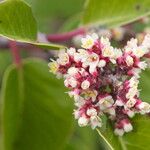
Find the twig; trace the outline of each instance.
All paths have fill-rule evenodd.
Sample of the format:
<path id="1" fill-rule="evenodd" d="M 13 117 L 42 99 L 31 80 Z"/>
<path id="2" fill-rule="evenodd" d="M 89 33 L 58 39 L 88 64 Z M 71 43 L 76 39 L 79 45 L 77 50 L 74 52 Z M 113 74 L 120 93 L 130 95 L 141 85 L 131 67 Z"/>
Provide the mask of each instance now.
<path id="1" fill-rule="evenodd" d="M 103 139 L 111 150 L 115 150 L 114 149 L 104 136 L 102 134 L 100 131 L 101 130 L 96 129 L 101 138 Z"/>
<path id="2" fill-rule="evenodd" d="M 15 63 L 17 67 L 20 67 L 21 63 L 21 59 L 19 49 L 17 45 L 16 41 L 14 41 L 10 40 L 9 42 L 9 46 L 12 53 L 14 65 Z"/>
<path id="3" fill-rule="evenodd" d="M 47 40 L 51 42 L 63 42 L 69 40 L 75 36 L 78 35 L 82 35 L 86 33 L 84 32 L 86 32 L 84 28 L 78 28 L 78 29 L 68 32 L 60 34 L 53 34 L 47 35 Z"/>

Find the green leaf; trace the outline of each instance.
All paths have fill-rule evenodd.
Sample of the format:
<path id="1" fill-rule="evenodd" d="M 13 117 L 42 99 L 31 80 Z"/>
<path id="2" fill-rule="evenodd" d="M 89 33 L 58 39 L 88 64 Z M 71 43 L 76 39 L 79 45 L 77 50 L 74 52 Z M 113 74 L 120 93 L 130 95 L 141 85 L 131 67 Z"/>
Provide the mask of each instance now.
<path id="1" fill-rule="evenodd" d="M 25 0 L 32 6 L 33 12 L 36 18 L 38 23 L 38 27 L 41 32 L 45 32 L 47 33 L 59 31 L 57 30 L 63 25 L 64 21 L 68 20 L 71 17 L 81 12 L 82 10 L 83 5 L 85 0 L 44 0 L 44 4 L 43 1 L 43 0 Z"/>
<path id="2" fill-rule="evenodd" d="M 150 149 L 149 141 L 150 137 L 150 127 L 149 129 L 150 123 L 150 118 L 149 116 L 137 115 L 132 119 L 131 119 L 133 126 L 134 130 L 132 132 L 128 133 L 127 133 L 122 137 L 115 136 L 113 132 L 113 128 L 110 121 L 107 121 L 105 128 L 107 128 L 106 129 L 102 131 L 97 131 L 100 133 L 107 145 L 108 146 L 107 149 L 122 150 L 134 150 L 132 149 L 141 150 Z M 148 69 L 142 73 L 140 81 L 140 90 L 141 88 L 140 95 L 141 99 L 144 101 L 150 102 L 150 96 L 149 92 L 150 88 L 150 70 Z"/>
<path id="3" fill-rule="evenodd" d="M 140 82 L 139 90 L 140 89 L 141 90 L 140 93 L 140 97 L 143 101 L 150 102 L 150 91 L 149 93 L 150 89 L 150 69 L 145 70 L 141 75 Z"/>
<path id="4" fill-rule="evenodd" d="M 10 52 L 11 51 L 5 50 L 0 49 L 0 82 L 1 84 L 2 77 L 6 69 L 12 62 L 12 56 Z"/>
<path id="5" fill-rule="evenodd" d="M 68 97 L 65 93 L 66 91 L 61 80 L 55 79 L 55 77 L 48 72 L 47 63 L 39 60 L 28 60 L 23 63 L 22 69 L 17 70 L 15 66 L 10 66 L 5 73 L 3 84 L 2 98 L 4 103 L 3 114 L 3 120 L 4 142 L 5 150 L 58 150 L 62 149 L 72 129 L 72 106 L 71 101 L 68 101 Z"/>
<path id="6" fill-rule="evenodd" d="M 31 9 L 30 6 L 21 0 L 7 0 L 0 3 L 0 35 L 12 40 L 15 40 L 26 43 L 29 43 L 33 45 L 37 46 L 41 48 L 48 49 L 59 49 L 64 48 L 64 46 L 48 43 L 43 43 L 37 42 L 37 25 Z"/>
<path id="7" fill-rule="evenodd" d="M 86 127 L 82 128 L 77 125 L 75 129 L 75 131 L 68 143 L 65 149 L 66 150 L 96 150 L 101 149 L 99 150 L 103 149 L 104 150 L 102 146 L 100 145 L 101 143 L 99 142 L 101 142 L 97 133 L 95 132 L 97 131 L 92 131 L 90 127 Z"/>
<path id="8" fill-rule="evenodd" d="M 36 42 L 34 43 L 34 42 L 30 44 L 32 44 L 40 48 L 47 49 L 58 50 L 67 48 L 65 46 L 56 44 L 42 43 L 38 42 L 40 43 Z"/>
<path id="9" fill-rule="evenodd" d="M 133 21 L 149 14 L 150 14 L 150 10 L 149 5 L 150 7 L 150 1 L 148 0 L 127 0 L 123 1 L 117 0 L 106 0 L 108 1 L 102 0 L 87 0 L 87 2 L 85 6 L 85 9 L 83 17 L 83 24 L 94 25 L 105 25 L 109 27 L 123 25 L 125 24 Z"/>
<path id="10" fill-rule="evenodd" d="M 81 14 L 77 14 L 77 15 L 71 17 L 63 23 L 62 27 L 59 29 L 59 32 L 67 32 L 72 30 L 78 28 L 79 25 L 81 20 L 80 17 L 81 19 Z"/>
<path id="11" fill-rule="evenodd" d="M 31 8 L 25 3 L 21 0 L 5 0 L 7 1 L 2 1 L 0 4 L 0 35 L 4 36 L 8 38 L 17 40 L 22 41 L 35 41 L 37 36 L 37 29 L 36 22 L 32 14 Z"/>

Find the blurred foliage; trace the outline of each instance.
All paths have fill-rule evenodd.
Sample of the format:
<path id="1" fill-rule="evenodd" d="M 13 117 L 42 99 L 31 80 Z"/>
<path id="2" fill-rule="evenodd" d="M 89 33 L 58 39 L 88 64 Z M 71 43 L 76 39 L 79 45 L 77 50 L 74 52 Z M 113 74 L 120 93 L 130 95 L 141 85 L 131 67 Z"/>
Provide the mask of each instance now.
<path id="1" fill-rule="evenodd" d="M 10 50 L 1 50 L 0 55 L 0 83 L 1 83 L 4 72 L 9 65 L 10 65 L 12 61 L 12 57 L 10 52 L 8 51 Z"/>
<path id="2" fill-rule="evenodd" d="M 3 124 L 4 138 L 4 142 L 5 150 L 25 150 L 29 149 L 34 150 L 41 150 L 41 149 L 45 150 L 53 148 L 58 150 L 62 148 L 68 138 L 70 134 L 72 127 L 72 116 L 71 114 L 72 110 L 72 106 L 71 102 L 67 101 L 68 96 L 63 94 L 66 90 L 63 85 L 62 82 L 54 78 L 54 76 L 50 75 L 47 69 L 47 63 L 37 60 L 29 60 L 23 63 L 23 69 L 17 70 L 15 66 L 10 66 L 7 70 L 4 77 L 3 84 L 2 99 L 4 102 L 4 120 Z M 60 94 L 55 94 L 58 92 Z"/>
<path id="3" fill-rule="evenodd" d="M 98 0 L 88 0 L 86 4 L 86 5 L 83 17 L 83 24 L 97 25 L 105 25 L 109 27 L 123 25 L 138 19 L 149 14 L 150 14 L 150 8 L 149 10 L 150 1 L 148 0 L 142 0 L 144 1 L 138 0 L 128 0 L 124 1 L 116 0 L 107 0 L 107 2 L 103 0 L 102 1 Z"/>
<path id="4" fill-rule="evenodd" d="M 35 41 L 37 36 L 37 27 L 36 22 L 32 14 L 31 9 L 31 8 L 22 1 L 18 0 L 7 0 L 9 1 L 4 1 L 4 2 L 0 4 L 0 35 L 13 39 L 21 41 Z M 7 15 L 6 13 L 6 9 L 7 11 Z M 26 17 L 27 16 L 29 17 Z"/>
<path id="5" fill-rule="evenodd" d="M 141 75 L 140 81 L 139 88 L 141 91 L 140 92 L 140 96 L 143 101 L 150 102 L 150 95 L 149 97 L 150 93 L 150 70 L 148 69 L 146 69 Z"/>
<path id="6" fill-rule="evenodd" d="M 85 0 L 43 0 L 26 0 L 32 7 L 33 11 L 38 23 L 38 27 L 41 32 L 50 33 L 58 31 L 60 27 L 61 27 L 63 23 L 71 17 L 79 13 L 83 10 L 83 5 Z"/>
<path id="7" fill-rule="evenodd" d="M 79 149 L 84 150 L 96 150 L 100 149 L 101 150 L 105 150 L 105 149 L 102 142 L 100 137 L 98 135 L 96 131 L 96 130 L 91 131 L 91 128 L 89 127 L 80 128 L 79 129 L 78 124 L 75 129 L 74 133 L 71 138 L 68 142 L 67 146 L 66 146 L 65 150 L 81 150 Z"/>

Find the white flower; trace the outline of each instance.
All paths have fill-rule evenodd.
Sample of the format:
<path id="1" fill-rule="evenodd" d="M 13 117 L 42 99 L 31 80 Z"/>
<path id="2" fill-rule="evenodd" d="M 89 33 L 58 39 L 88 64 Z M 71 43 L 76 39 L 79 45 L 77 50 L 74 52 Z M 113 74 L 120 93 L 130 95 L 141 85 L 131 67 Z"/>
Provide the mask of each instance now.
<path id="1" fill-rule="evenodd" d="M 116 59 L 122 56 L 122 53 L 121 49 L 115 48 L 114 49 L 114 59 Z"/>
<path id="2" fill-rule="evenodd" d="M 87 35 L 86 37 L 81 39 L 81 41 L 82 45 L 81 45 L 83 48 L 88 49 L 92 48 L 95 42 L 96 39 L 97 41 L 98 37 L 95 33 L 93 34 L 92 35 L 92 36 Z"/>
<path id="3" fill-rule="evenodd" d="M 80 117 L 78 121 L 79 126 L 82 127 L 87 125 L 89 121 L 89 119 L 85 117 Z"/>
<path id="4" fill-rule="evenodd" d="M 132 66 L 134 62 L 132 57 L 128 55 L 126 58 L 126 60 L 125 60 L 128 66 Z"/>
<path id="5" fill-rule="evenodd" d="M 77 80 L 75 78 L 71 77 L 67 78 L 64 82 L 65 86 L 68 87 L 70 86 L 74 88 L 77 86 Z"/>
<path id="6" fill-rule="evenodd" d="M 145 70 L 147 67 L 147 63 L 144 61 L 142 61 L 138 63 L 138 67 L 143 70 Z"/>
<path id="7" fill-rule="evenodd" d="M 99 60 L 99 58 L 97 54 L 96 53 L 92 53 L 87 55 L 86 56 L 83 60 L 82 58 L 83 66 L 89 66 L 96 63 L 97 64 Z"/>
<path id="8" fill-rule="evenodd" d="M 82 38 L 81 40 L 82 44 L 81 46 L 86 49 L 92 48 L 93 44 L 94 46 L 94 41 L 92 37 L 90 36 L 86 36 L 86 38 Z"/>
<path id="9" fill-rule="evenodd" d="M 84 80 L 81 84 L 81 88 L 85 90 L 89 88 L 90 84 L 91 83 L 87 80 Z"/>
<path id="10" fill-rule="evenodd" d="M 149 48 L 150 48 L 150 34 L 147 34 L 144 38 L 143 42 L 142 43 L 142 47 L 143 45 L 146 49 L 146 52 L 144 53 L 147 53 Z"/>
<path id="11" fill-rule="evenodd" d="M 85 67 L 89 66 L 89 72 L 91 73 L 95 72 L 97 65 L 98 67 L 99 58 L 97 54 L 96 53 L 93 53 L 89 54 L 86 58 L 82 60 L 83 64 L 82 63 L 83 67 Z"/>
<path id="12" fill-rule="evenodd" d="M 101 41 L 101 42 L 103 45 L 104 46 L 102 50 L 102 54 L 104 57 L 108 57 L 111 58 L 112 63 L 115 64 L 116 63 L 116 59 L 122 56 L 122 53 L 121 49 L 113 48 L 110 44 L 110 42 L 108 38 L 103 38 L 102 36 Z"/>
<path id="13" fill-rule="evenodd" d="M 135 95 L 138 95 L 138 89 L 136 87 L 132 87 L 132 89 L 131 87 L 126 95 L 127 100 L 128 99 L 132 99 Z"/>
<path id="14" fill-rule="evenodd" d="M 129 109 L 125 111 L 128 111 L 126 112 L 127 114 L 130 118 L 134 117 L 135 113 L 135 112 Z"/>
<path id="15" fill-rule="evenodd" d="M 79 69 L 75 67 L 70 67 L 68 70 L 68 75 L 74 76 L 75 75 L 78 73 Z"/>
<path id="16" fill-rule="evenodd" d="M 74 114 L 73 112 L 75 119 L 79 119 L 80 118 L 80 114 L 79 110 L 74 110 Z"/>
<path id="17" fill-rule="evenodd" d="M 71 56 L 74 56 L 75 52 L 76 54 L 76 49 L 71 47 L 72 48 L 67 49 L 67 53 Z"/>
<path id="18" fill-rule="evenodd" d="M 78 52 L 74 54 L 74 59 L 77 63 L 78 62 L 86 59 L 88 55 L 88 52 L 86 50 L 82 49 L 78 49 Z"/>
<path id="19" fill-rule="evenodd" d="M 104 60 L 100 60 L 98 64 L 98 67 L 102 68 L 105 67 L 106 63 L 106 61 Z"/>
<path id="20" fill-rule="evenodd" d="M 74 99 L 75 101 L 75 106 L 80 107 L 81 107 L 85 104 L 85 100 L 81 97 L 78 98 L 80 99 Z"/>
<path id="21" fill-rule="evenodd" d="M 137 45 L 137 41 L 138 43 L 137 39 L 132 38 L 131 40 L 127 42 L 127 46 L 125 48 L 125 52 L 132 52 L 135 48 L 136 50 L 138 46 Z"/>
<path id="22" fill-rule="evenodd" d="M 74 91 L 70 91 L 69 93 L 68 91 L 68 95 L 72 98 L 72 96 L 75 100 L 79 100 L 80 98 L 79 94 Z"/>
<path id="23" fill-rule="evenodd" d="M 141 46 L 140 46 L 136 48 L 132 50 L 132 51 L 135 56 L 139 58 L 144 56 L 147 52 L 147 49 L 145 47 Z"/>
<path id="24" fill-rule="evenodd" d="M 136 102 L 136 99 L 132 98 L 128 100 L 126 104 L 127 107 L 130 108 L 134 106 Z"/>
<path id="25" fill-rule="evenodd" d="M 80 74 L 84 77 L 89 75 L 89 74 L 85 69 L 81 68 L 79 71 Z"/>
<path id="26" fill-rule="evenodd" d="M 104 110 L 112 106 L 114 102 L 114 99 L 113 101 L 112 96 L 107 96 L 105 97 L 100 99 L 98 103 L 99 106 L 101 110 Z"/>
<path id="27" fill-rule="evenodd" d="M 87 99 L 91 98 L 93 102 L 94 100 L 95 102 L 98 92 L 95 90 L 85 90 L 87 91 L 83 91 L 82 94 L 85 98 L 86 99 Z"/>
<path id="28" fill-rule="evenodd" d="M 116 128 L 114 131 L 115 135 L 123 136 L 124 132 L 124 130 L 122 129 Z"/>
<path id="29" fill-rule="evenodd" d="M 48 65 L 50 69 L 49 71 L 55 74 L 57 73 L 59 66 L 57 62 L 55 61 L 53 61 L 48 64 Z"/>
<path id="30" fill-rule="evenodd" d="M 94 40 L 100 39 L 99 38 L 99 37 L 96 33 L 92 33 L 92 35 L 91 35 Z"/>
<path id="31" fill-rule="evenodd" d="M 87 110 L 87 115 L 90 116 L 97 116 L 97 110 L 95 108 L 91 108 Z"/>
<path id="32" fill-rule="evenodd" d="M 85 102 L 84 98 L 80 96 L 78 91 L 76 90 L 68 92 L 69 96 L 74 98 L 75 104 L 75 106 L 80 107 L 84 105 L 85 103 Z"/>
<path id="33" fill-rule="evenodd" d="M 99 118 L 95 116 L 91 116 L 90 119 L 91 128 L 94 129 L 97 127 L 101 127 L 102 125 L 102 120 Z"/>
<path id="34" fill-rule="evenodd" d="M 68 54 L 62 51 L 61 51 L 58 56 L 59 58 L 58 57 L 57 62 L 61 65 L 65 65 L 69 63 L 69 58 Z"/>
<path id="35" fill-rule="evenodd" d="M 109 46 L 110 47 L 104 47 L 106 48 L 102 49 L 102 55 L 105 57 L 113 58 L 115 55 L 113 47 Z"/>
<path id="36" fill-rule="evenodd" d="M 145 102 L 141 102 L 139 105 L 140 113 L 142 114 L 149 113 L 150 111 L 150 104 L 149 104 Z"/>
<path id="37" fill-rule="evenodd" d="M 129 132 L 133 130 L 133 125 L 132 127 L 131 123 L 125 123 L 123 126 L 125 132 Z"/>
<path id="38" fill-rule="evenodd" d="M 118 54 L 114 52 L 114 48 L 110 45 L 110 42 L 108 38 L 105 38 L 101 37 L 101 42 L 103 45 L 104 46 L 102 50 L 102 54 L 104 57 L 115 58 L 115 54 Z"/>
<path id="39" fill-rule="evenodd" d="M 113 116 L 117 115 L 116 114 L 115 109 L 112 107 L 109 108 L 104 110 L 104 112 L 109 114 Z"/>
<path id="40" fill-rule="evenodd" d="M 75 106 L 80 107 L 81 107 L 85 104 L 85 100 L 81 97 L 80 98 L 80 95 L 78 99 L 74 99 L 75 103 Z"/>
<path id="41" fill-rule="evenodd" d="M 148 50 L 144 45 L 138 46 L 137 43 L 138 43 L 137 39 L 133 39 L 133 37 L 131 40 L 127 42 L 127 46 L 125 48 L 125 52 L 132 52 L 136 57 L 140 58 L 141 57 L 148 52 Z"/>
<path id="42" fill-rule="evenodd" d="M 116 64 L 116 60 L 114 59 L 110 59 L 110 61 L 114 64 Z"/>
<path id="43" fill-rule="evenodd" d="M 127 42 L 127 46 L 125 47 L 125 51 L 128 52 L 133 52 L 134 55 L 139 58 L 143 56 L 144 54 L 148 53 L 149 50 L 147 49 L 150 48 L 150 35 L 146 35 L 142 43 L 142 45 L 138 46 L 137 43 L 138 43 L 137 39 L 133 39 L 133 38 L 129 41 Z"/>
<path id="44" fill-rule="evenodd" d="M 123 106 L 125 104 L 119 99 L 117 100 L 116 100 L 115 104 L 118 106 Z"/>
<path id="45" fill-rule="evenodd" d="M 129 86 L 132 88 L 137 88 L 139 83 L 139 81 L 136 77 L 132 77 L 129 81 Z"/>
<path id="46" fill-rule="evenodd" d="M 139 74 L 141 73 L 141 69 L 139 68 L 134 68 L 131 70 L 132 74 L 136 77 L 134 78 L 139 78 L 140 77 Z"/>
<path id="47" fill-rule="evenodd" d="M 101 37 L 100 41 L 104 46 L 105 47 L 109 47 L 110 46 L 110 42 L 108 38 Z"/>

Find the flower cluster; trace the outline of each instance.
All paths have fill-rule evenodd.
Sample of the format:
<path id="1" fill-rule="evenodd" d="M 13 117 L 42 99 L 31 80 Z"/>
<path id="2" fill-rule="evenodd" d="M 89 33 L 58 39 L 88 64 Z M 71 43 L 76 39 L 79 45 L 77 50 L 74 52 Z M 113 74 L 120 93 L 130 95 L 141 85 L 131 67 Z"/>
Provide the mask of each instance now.
<path id="1" fill-rule="evenodd" d="M 128 41 L 126 46 L 122 49 L 114 48 L 111 44 L 108 38 L 98 37 L 95 33 L 91 35 L 88 35 L 81 39 L 81 49 L 70 48 L 64 51 L 60 52 L 56 61 L 53 60 L 49 63 L 50 71 L 57 75 L 58 78 L 63 77 L 65 86 L 71 90 L 67 93 L 74 98 L 76 108 L 74 112 L 75 119 L 78 119 L 79 126 L 85 126 L 90 125 L 94 129 L 102 126 L 102 115 L 106 114 L 105 115 L 114 122 L 114 134 L 122 136 L 126 132 L 130 132 L 133 128 L 130 120 L 136 113 L 145 114 L 150 112 L 150 106 L 148 103 L 140 101 L 138 86 L 140 74 L 141 70 L 144 70 L 147 66 L 146 62 L 142 59 L 149 53 L 150 43 L 150 35 L 146 35 L 142 43 L 139 46 L 137 39 L 132 39 Z"/>
<path id="2" fill-rule="evenodd" d="M 129 31 L 124 27 L 119 27 L 111 29 L 103 28 L 99 27 L 101 28 L 98 27 L 93 29 L 91 29 L 89 28 L 87 32 L 87 34 L 91 35 L 92 34 L 96 32 L 99 37 L 105 37 L 103 38 L 107 37 L 109 39 L 114 40 L 120 42 L 125 38 L 125 36 Z M 81 39 L 84 38 L 85 35 L 75 35 L 77 36 L 73 37 L 73 42 L 76 46 L 80 46 L 81 44 Z M 142 35 L 144 34 L 140 35 L 139 34 L 140 38 L 142 38 Z"/>

